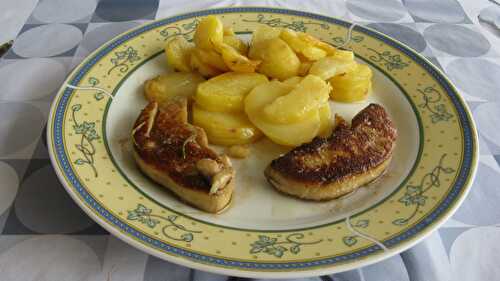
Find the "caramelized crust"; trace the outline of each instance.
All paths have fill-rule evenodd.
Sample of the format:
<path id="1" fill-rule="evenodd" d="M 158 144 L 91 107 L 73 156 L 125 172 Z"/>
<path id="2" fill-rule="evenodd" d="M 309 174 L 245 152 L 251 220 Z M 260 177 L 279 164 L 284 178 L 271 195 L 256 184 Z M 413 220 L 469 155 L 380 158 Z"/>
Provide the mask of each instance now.
<path id="1" fill-rule="evenodd" d="M 281 191 L 304 198 L 318 200 L 335 198 L 352 190 L 372 180 L 384 171 L 391 157 L 395 144 L 397 132 L 387 113 L 382 106 L 375 104 L 370 104 L 353 118 L 350 128 L 342 119 L 328 138 L 316 138 L 312 141 L 295 148 L 286 154 L 272 161 L 265 173 L 269 181 Z M 301 190 L 299 189 L 318 189 L 318 192 Z M 292 186 L 288 190 L 294 189 L 294 192 L 287 192 L 287 185 Z"/>
<path id="2" fill-rule="evenodd" d="M 207 147 L 207 141 L 206 136 L 203 130 L 187 123 L 187 114 L 186 107 L 181 104 L 171 103 L 162 108 L 155 103 L 149 103 L 141 113 L 133 128 L 140 128 L 133 133 L 135 151 L 144 162 L 155 167 L 157 170 L 161 170 L 168 174 L 171 179 L 178 184 L 188 188 L 198 189 L 206 191 L 210 191 L 210 184 L 203 175 L 197 172 L 196 167 L 196 161 L 207 158 L 220 162 L 219 158 L 215 152 Z M 148 123 L 150 119 L 148 118 L 152 118 L 152 124 Z M 184 100 L 175 103 L 184 103 Z M 158 108 L 155 113 L 154 107 Z M 187 140 L 190 138 L 194 140 Z"/>

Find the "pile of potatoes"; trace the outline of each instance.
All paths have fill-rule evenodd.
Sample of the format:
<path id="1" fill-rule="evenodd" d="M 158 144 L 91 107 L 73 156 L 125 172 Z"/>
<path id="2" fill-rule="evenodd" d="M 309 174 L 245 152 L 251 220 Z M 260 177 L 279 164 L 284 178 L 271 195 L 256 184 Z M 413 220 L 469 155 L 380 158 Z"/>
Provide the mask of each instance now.
<path id="1" fill-rule="evenodd" d="M 372 74 L 370 68 L 355 61 L 353 52 L 340 50 L 305 33 L 284 29 L 262 26 L 253 32 L 250 46 L 237 37 L 231 28 L 225 28 L 220 20 L 215 16 L 208 16 L 201 20 L 196 29 L 192 43 L 179 35 L 166 43 L 165 50 L 168 64 L 178 72 L 161 75 L 145 82 L 145 95 L 148 100 L 163 103 L 174 97 L 186 97 L 193 101 L 191 115 L 193 124 L 202 127 L 206 132 L 210 143 L 229 146 L 252 143 L 264 135 L 276 143 L 293 147 L 310 141 L 318 135 L 328 135 L 332 127 L 329 99 L 344 102 L 357 102 L 365 99 L 370 92 Z"/>

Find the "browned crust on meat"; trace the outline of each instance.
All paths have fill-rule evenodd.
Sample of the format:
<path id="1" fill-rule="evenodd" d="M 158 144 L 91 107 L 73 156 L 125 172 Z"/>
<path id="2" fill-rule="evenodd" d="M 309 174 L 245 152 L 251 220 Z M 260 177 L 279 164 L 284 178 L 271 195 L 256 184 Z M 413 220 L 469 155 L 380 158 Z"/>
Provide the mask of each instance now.
<path id="1" fill-rule="evenodd" d="M 200 209 L 212 213 L 220 213 L 227 209 L 230 204 L 232 195 L 234 188 L 234 179 L 231 180 L 225 187 L 214 194 L 208 194 L 206 190 L 190 188 L 186 188 L 177 184 L 163 170 L 159 170 L 143 161 L 134 149 L 133 155 L 138 165 L 143 172 L 154 181 L 162 185 L 167 186 L 169 190 L 179 197 L 184 202 Z"/>
<path id="2" fill-rule="evenodd" d="M 274 186 L 281 185 L 279 188 L 286 193 L 287 185 L 291 183 L 297 184 L 303 188 L 321 188 L 325 191 L 334 186 L 337 190 L 343 186 L 354 186 L 345 189 L 350 191 L 377 176 L 373 171 L 384 172 L 379 168 L 387 166 L 394 148 L 397 132 L 387 113 L 382 106 L 375 104 L 370 104 L 353 118 L 350 128 L 344 121 L 339 122 L 329 138 L 317 138 L 292 150 L 286 154 L 272 161 L 265 173 Z M 337 197 L 343 194 L 337 195 L 326 196 L 325 199 Z M 365 177 L 368 173 L 372 177 Z"/>
<path id="3" fill-rule="evenodd" d="M 207 145 L 207 138 L 205 132 L 200 128 L 187 123 L 187 107 L 186 100 L 179 100 L 163 106 L 163 107 L 153 102 L 148 104 L 142 111 L 135 123 L 134 128 L 138 128 L 132 135 L 134 142 L 134 149 L 140 159 L 146 164 L 158 171 L 162 171 L 176 184 L 183 187 L 202 191 L 207 193 L 210 191 L 211 185 L 207 178 L 198 172 L 196 168 L 196 161 L 206 158 L 216 160 L 220 165 L 224 165 L 221 161 L 220 157 L 211 149 Z M 158 107 L 152 126 L 148 133 L 148 120 L 154 112 L 154 106 Z"/>

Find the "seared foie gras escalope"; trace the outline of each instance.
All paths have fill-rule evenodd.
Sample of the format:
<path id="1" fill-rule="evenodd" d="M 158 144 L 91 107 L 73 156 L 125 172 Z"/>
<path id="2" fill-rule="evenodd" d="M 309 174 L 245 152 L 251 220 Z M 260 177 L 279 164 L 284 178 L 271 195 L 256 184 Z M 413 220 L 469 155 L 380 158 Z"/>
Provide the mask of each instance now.
<path id="1" fill-rule="evenodd" d="M 380 176 L 389 165 L 397 136 L 397 131 L 387 113 L 382 106 L 375 104 L 370 104 L 353 118 L 350 127 L 345 121 L 340 120 L 330 136 L 326 138 L 316 138 L 312 141 L 295 148 L 284 155 L 272 161 L 265 171 L 266 178 L 275 188 L 284 193 L 304 199 L 317 200 L 326 200 L 336 198 L 348 193 Z"/>
<path id="2" fill-rule="evenodd" d="M 184 98 L 160 105 L 155 102 L 151 102 L 143 109 L 135 123 L 132 133 L 133 147 L 133 155 L 140 169 L 153 180 L 169 189 L 181 199 L 191 205 L 208 212 L 217 213 L 223 210 L 230 202 L 234 187 L 234 171 L 228 157 L 224 155 L 220 156 L 208 147 L 207 137 L 203 129 L 189 124 L 187 118 L 187 102 Z"/>

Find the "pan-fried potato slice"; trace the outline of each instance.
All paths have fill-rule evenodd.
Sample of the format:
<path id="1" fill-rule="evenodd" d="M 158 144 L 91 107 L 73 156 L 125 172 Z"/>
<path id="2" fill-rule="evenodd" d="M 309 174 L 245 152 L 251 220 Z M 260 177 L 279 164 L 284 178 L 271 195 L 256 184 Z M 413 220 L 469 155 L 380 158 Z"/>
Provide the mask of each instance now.
<path id="1" fill-rule="evenodd" d="M 201 58 L 196 52 L 192 52 L 190 58 L 190 65 L 192 70 L 199 72 L 202 76 L 207 77 L 213 77 L 218 75 L 223 72 L 218 69 L 214 67 L 203 62 Z"/>
<path id="2" fill-rule="evenodd" d="M 198 25 L 195 32 L 194 37 L 194 42 L 196 46 L 200 48 L 210 50 L 208 49 L 213 49 L 213 44 L 219 43 L 223 43 L 224 29 L 223 25 L 218 17 L 211 15 L 202 19 Z"/>
<path id="3" fill-rule="evenodd" d="M 248 47 L 247 44 L 237 37 L 233 35 L 228 35 L 230 36 L 224 36 L 223 41 L 226 44 L 232 47 L 236 50 L 241 54 L 243 55 L 247 55 L 248 51 Z"/>
<path id="4" fill-rule="evenodd" d="M 144 85 L 144 94 L 146 99 L 151 102 L 156 102 L 160 105 L 175 97 L 184 97 L 189 98 L 194 97 L 199 83 L 206 81 L 203 77 L 197 73 L 177 72 L 170 73 L 161 75 L 146 81 Z"/>
<path id="5" fill-rule="evenodd" d="M 306 62 L 301 62 L 298 72 L 298 75 L 303 76 L 307 75 L 308 74 L 310 69 L 313 64 L 313 62 L 309 61 L 304 61 Z"/>
<path id="6" fill-rule="evenodd" d="M 311 112 L 310 117 L 297 123 L 285 124 L 274 123 L 266 117 L 263 111 L 264 106 L 271 103 L 277 98 L 287 94 L 293 87 L 278 81 L 271 81 L 271 82 L 259 85 L 250 92 L 245 99 L 245 111 L 251 122 L 273 141 L 279 144 L 293 147 L 311 141 L 317 134 L 320 128 L 320 116 L 318 110 Z"/>
<path id="7" fill-rule="evenodd" d="M 332 90 L 330 94 L 331 98 L 336 101 L 345 102 L 356 102 L 364 100 L 367 98 L 371 89 L 371 84 L 372 72 L 370 68 L 366 65 L 362 64 L 357 64 L 356 68 L 342 75 L 335 76 L 329 80 L 332 86 Z"/>
<path id="8" fill-rule="evenodd" d="M 272 38 L 259 43 L 261 46 L 256 52 L 256 57 L 262 61 L 258 68 L 258 71 L 272 78 L 276 78 L 282 80 L 298 75 L 298 73 L 300 66 L 300 60 L 290 47 L 288 46 L 286 42 L 279 38 Z"/>
<path id="9" fill-rule="evenodd" d="M 223 35 L 226 36 L 235 36 L 235 33 L 232 27 L 230 26 L 223 26 Z"/>
<path id="10" fill-rule="evenodd" d="M 312 64 L 311 68 L 309 70 L 309 74 L 315 75 L 319 77 L 324 80 L 330 79 L 331 77 L 345 73 L 354 70 L 357 64 L 354 60 L 349 58 L 345 59 L 342 57 L 335 56 L 330 56 L 320 59 Z"/>
<path id="11" fill-rule="evenodd" d="M 333 46 L 325 42 L 324 42 L 313 36 L 303 32 L 298 32 L 297 34 L 300 39 L 301 40 L 308 43 L 313 45 L 325 51 L 327 55 L 334 55 L 337 51 L 337 49 Z"/>
<path id="12" fill-rule="evenodd" d="M 167 62 L 167 64 L 179 71 L 186 72 L 191 72 L 190 57 L 191 53 L 194 48 L 194 44 L 188 42 L 185 38 L 181 36 L 177 36 L 168 42 L 165 47 L 165 51 Z"/>
<path id="13" fill-rule="evenodd" d="M 294 51 L 301 54 L 310 61 L 314 61 L 327 56 L 327 52 L 321 48 L 320 48 L 315 45 L 315 41 L 310 40 L 308 37 L 299 36 L 299 33 L 289 29 L 283 29 L 279 37 L 284 40 Z"/>
<path id="14" fill-rule="evenodd" d="M 196 55 L 202 62 L 203 63 L 219 70 L 223 72 L 225 72 L 229 71 L 229 69 L 226 65 L 221 55 L 214 50 L 209 50 L 198 48 L 194 48 L 192 52 L 197 54 Z"/>
<path id="15" fill-rule="evenodd" d="M 214 112 L 208 111 L 196 105 L 194 105 L 192 110 L 193 124 L 203 128 L 207 134 L 208 140 L 211 144 L 226 145 L 248 144 L 253 142 L 260 138 L 262 134 L 248 119 L 244 113 L 232 113 Z"/>
<path id="16" fill-rule="evenodd" d="M 328 102 L 331 88 L 327 83 L 318 77 L 313 75 L 308 75 L 303 79 L 288 93 L 277 98 L 269 104 L 264 107 L 263 112 L 268 119 L 276 123 L 286 124 L 299 122 L 305 119 L 309 118 L 311 112 L 316 111 L 324 104 Z"/>
<path id="17" fill-rule="evenodd" d="M 334 125 L 331 119 L 331 115 L 330 104 L 327 102 L 324 104 L 319 108 L 320 126 L 318 133 L 319 136 L 326 137 L 330 135 L 332 131 L 333 125 Z"/>
<path id="18" fill-rule="evenodd" d="M 234 72 L 251 73 L 255 72 L 256 68 L 260 63 L 260 61 L 247 59 L 247 57 L 241 54 L 234 48 L 224 43 L 214 43 L 216 50 L 221 54 L 224 61 L 228 68 Z"/>
<path id="19" fill-rule="evenodd" d="M 291 86 L 295 86 L 300 82 L 301 82 L 304 77 L 296 76 L 292 76 L 294 77 L 291 77 L 283 81 L 283 83 Z"/>
<path id="20" fill-rule="evenodd" d="M 243 101 L 245 96 L 256 86 L 268 81 L 267 77 L 261 74 L 255 73 L 245 73 L 227 72 L 200 84 L 198 87 L 195 98 L 197 104 L 201 107 L 209 111 L 226 112 L 243 112 Z"/>
<path id="21" fill-rule="evenodd" d="M 262 46 L 260 46 L 261 43 L 267 40 L 280 37 L 281 29 L 277 28 L 273 28 L 266 25 L 261 25 L 254 30 L 252 34 L 252 37 L 248 54 L 249 58 L 256 59 L 258 59 L 258 50 L 260 50 Z"/>

